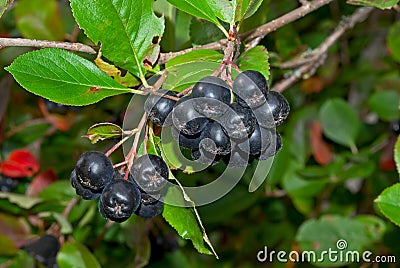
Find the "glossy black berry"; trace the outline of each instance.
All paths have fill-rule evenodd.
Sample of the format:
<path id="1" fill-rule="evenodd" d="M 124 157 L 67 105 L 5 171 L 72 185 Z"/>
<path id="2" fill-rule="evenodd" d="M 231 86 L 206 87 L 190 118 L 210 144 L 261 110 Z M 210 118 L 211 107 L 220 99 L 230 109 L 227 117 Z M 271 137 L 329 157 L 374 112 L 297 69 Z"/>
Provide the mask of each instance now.
<path id="1" fill-rule="evenodd" d="M 274 125 L 279 126 L 286 119 L 290 111 L 290 107 L 288 102 L 284 96 L 280 93 L 275 91 L 271 91 L 267 98 L 267 102 L 269 106 L 276 124 Z"/>
<path id="2" fill-rule="evenodd" d="M 178 143 L 181 146 L 188 149 L 197 149 L 199 148 L 199 144 L 201 140 L 201 133 L 200 133 L 193 135 L 187 135 L 181 132 L 179 132 L 179 130 L 174 127 L 171 128 L 172 134 L 172 135 L 174 138 Z"/>
<path id="3" fill-rule="evenodd" d="M 243 151 L 250 154 L 251 155 L 256 155 L 267 148 L 270 145 L 272 137 L 272 130 L 266 129 L 257 125 L 256 124 L 254 132 L 249 136 L 249 138 L 237 144 L 238 148 Z"/>
<path id="4" fill-rule="evenodd" d="M 260 106 L 254 109 L 253 111 L 257 119 L 259 125 L 266 128 L 272 128 L 278 126 L 283 123 L 283 122 L 287 117 L 290 111 L 290 107 L 287 101 L 283 95 L 278 92 L 272 91 L 268 94 L 267 102 Z"/>
<path id="5" fill-rule="evenodd" d="M 171 113 L 176 103 L 175 100 L 164 97 L 163 96 L 168 96 L 177 97 L 176 92 L 161 89 L 156 92 L 162 94 L 162 96 L 153 94 L 148 97 L 144 105 L 144 109 L 151 121 L 157 125 L 162 126 L 172 125 Z"/>
<path id="6" fill-rule="evenodd" d="M 202 148 L 200 148 L 196 150 L 192 150 L 192 154 L 191 155 L 193 160 L 202 164 L 209 166 L 215 165 L 219 162 L 220 158 L 218 155 L 208 152 Z"/>
<path id="7" fill-rule="evenodd" d="M 134 211 L 136 211 L 139 206 L 141 198 L 141 194 L 137 186 L 128 180 L 120 179 L 113 179 L 104 189 L 101 195 L 100 199 L 101 205 L 99 202 L 100 209 L 100 213 L 102 213 L 109 219 L 116 222 L 122 222 L 128 219 Z"/>
<path id="8" fill-rule="evenodd" d="M 264 76 L 260 73 L 256 71 L 249 70 L 241 73 L 235 79 L 232 87 L 237 101 L 241 106 L 246 107 L 254 108 L 259 106 L 266 102 L 266 97 L 268 94 L 268 87 L 267 82 Z"/>
<path id="9" fill-rule="evenodd" d="M 25 249 L 29 255 L 30 255 L 35 259 L 47 267 L 57 267 L 56 260 L 57 253 L 60 249 L 60 245 L 59 241 L 54 235 L 45 234 L 37 240 L 26 245 Z"/>
<path id="10" fill-rule="evenodd" d="M 81 183 L 78 181 L 76 173 L 76 172 L 75 168 L 71 173 L 70 177 L 70 181 L 71 185 L 75 190 L 76 194 L 80 196 L 85 200 L 91 200 L 95 199 L 99 197 L 101 193 L 99 192 L 95 192 L 92 190 L 88 188 L 83 187 Z"/>
<path id="11" fill-rule="evenodd" d="M 147 204 L 145 205 L 152 204 L 153 204 L 161 200 L 162 196 L 161 192 L 159 191 L 160 192 L 155 192 L 151 193 L 141 192 L 141 204 Z"/>
<path id="12" fill-rule="evenodd" d="M 265 160 L 273 156 L 282 149 L 282 140 L 280 134 L 277 132 L 274 133 L 275 141 L 273 142 L 271 142 L 269 146 L 264 150 L 255 156 L 256 159 L 261 160 Z"/>
<path id="13" fill-rule="evenodd" d="M 187 135 L 194 135 L 201 132 L 209 121 L 208 119 L 196 111 L 193 106 L 193 99 L 186 97 L 180 99 L 177 103 L 173 110 L 172 114 L 172 118 L 174 126 L 181 132 Z"/>
<path id="14" fill-rule="evenodd" d="M 18 180 L 16 179 L 11 178 L 1 175 L 0 176 L 0 192 L 12 192 L 18 185 Z"/>
<path id="15" fill-rule="evenodd" d="M 192 91 L 191 96 L 193 100 L 193 106 L 196 111 L 210 119 L 216 119 L 222 116 L 228 108 L 226 105 L 230 103 L 231 95 L 228 85 L 224 81 L 217 77 L 212 76 L 208 76 L 203 78 L 198 82 L 194 86 Z"/>
<path id="16" fill-rule="evenodd" d="M 223 159 L 227 166 L 231 168 L 242 168 L 247 167 L 250 159 L 250 155 L 249 154 L 242 151 L 238 148 L 234 148 L 229 155 L 224 156 Z"/>
<path id="17" fill-rule="evenodd" d="M 101 200 L 102 199 L 99 199 L 98 206 L 99 213 L 103 216 L 101 217 L 107 218 L 108 218 L 108 217 L 105 212 L 103 204 Z"/>
<path id="18" fill-rule="evenodd" d="M 224 130 L 231 138 L 236 139 L 244 139 L 253 133 L 256 123 L 256 119 L 251 109 L 243 107 L 236 103 L 230 104 L 230 109 L 222 116 L 220 120 Z"/>
<path id="19" fill-rule="evenodd" d="M 390 127 L 391 131 L 397 135 L 400 135 L 400 120 L 396 120 L 398 121 L 394 121 L 390 123 Z"/>
<path id="20" fill-rule="evenodd" d="M 132 174 L 134 179 L 141 189 L 146 192 L 155 192 L 159 191 L 167 184 L 169 176 L 169 170 L 168 166 L 162 158 L 156 155 L 151 154 L 147 154 L 139 157 L 134 163 L 132 169 Z"/>
<path id="21" fill-rule="evenodd" d="M 163 212 L 164 207 L 164 203 L 160 201 L 156 201 L 155 203 L 145 203 L 141 202 L 138 208 L 135 212 L 135 214 L 143 218 L 148 218 L 146 219 L 152 218 L 159 215 Z"/>
<path id="22" fill-rule="evenodd" d="M 207 124 L 203 131 L 201 135 L 201 139 L 200 146 L 205 150 L 213 154 L 221 155 L 225 155 L 230 153 L 231 145 L 230 139 L 223 129 L 223 128 L 218 122 L 214 121 Z"/>
<path id="23" fill-rule="evenodd" d="M 79 158 L 75 166 L 76 174 L 78 180 L 82 186 L 96 192 L 101 192 L 104 187 L 111 181 L 114 172 L 112 164 L 110 160 L 104 153 L 96 151 L 90 151 L 82 154 Z"/>

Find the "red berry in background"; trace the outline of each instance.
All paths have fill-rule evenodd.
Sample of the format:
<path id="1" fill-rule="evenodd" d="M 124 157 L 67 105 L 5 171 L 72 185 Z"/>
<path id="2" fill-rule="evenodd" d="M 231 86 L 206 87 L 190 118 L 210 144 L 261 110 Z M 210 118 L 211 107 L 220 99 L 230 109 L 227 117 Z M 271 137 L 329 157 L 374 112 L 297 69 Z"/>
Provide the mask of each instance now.
<path id="1" fill-rule="evenodd" d="M 39 162 L 35 156 L 30 152 L 26 150 L 16 150 L 11 152 L 5 161 L 1 163 L 0 168 L 0 172 L 4 175 L 8 177 L 15 178 L 19 178 L 31 176 L 38 172 L 40 166 Z"/>

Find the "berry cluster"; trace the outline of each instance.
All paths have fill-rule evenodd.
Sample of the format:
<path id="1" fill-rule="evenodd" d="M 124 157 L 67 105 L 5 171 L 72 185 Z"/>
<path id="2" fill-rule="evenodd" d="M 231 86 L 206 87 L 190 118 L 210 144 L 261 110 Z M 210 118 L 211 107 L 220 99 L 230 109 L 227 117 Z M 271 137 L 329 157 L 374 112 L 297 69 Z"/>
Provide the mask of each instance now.
<path id="1" fill-rule="evenodd" d="M 161 192 L 166 185 L 169 173 L 168 165 L 158 156 L 150 154 L 143 155 L 134 162 L 132 169 L 127 179 L 118 171 L 114 171 L 113 166 L 109 158 L 101 152 L 95 151 L 90 151 L 82 154 L 79 158 L 74 169 L 71 174 L 70 181 L 77 194 L 86 200 L 90 200 L 99 198 L 99 210 L 102 216 L 116 222 L 122 222 L 128 219 L 133 213 L 144 218 L 152 218 L 162 213 L 163 209 L 163 203 L 161 200 Z"/>
<path id="2" fill-rule="evenodd" d="M 171 126 L 173 136 L 178 142 L 180 146 L 192 150 L 192 156 L 194 160 L 206 164 L 216 163 L 221 158 L 231 167 L 246 167 L 252 159 L 264 160 L 272 156 L 281 149 L 282 143 L 279 133 L 275 132 L 275 127 L 279 125 L 287 118 L 290 108 L 288 102 L 281 93 L 269 91 L 267 81 L 260 72 L 249 70 L 239 74 L 234 81 L 231 90 L 225 81 L 217 77 L 209 76 L 203 78 L 195 84 L 190 95 L 180 98 L 178 102 L 167 97 L 177 95 L 173 92 L 160 89 L 158 93 L 150 96 L 145 103 L 145 110 L 150 120 L 157 125 L 164 127 Z M 236 101 L 232 101 L 232 92 Z"/>

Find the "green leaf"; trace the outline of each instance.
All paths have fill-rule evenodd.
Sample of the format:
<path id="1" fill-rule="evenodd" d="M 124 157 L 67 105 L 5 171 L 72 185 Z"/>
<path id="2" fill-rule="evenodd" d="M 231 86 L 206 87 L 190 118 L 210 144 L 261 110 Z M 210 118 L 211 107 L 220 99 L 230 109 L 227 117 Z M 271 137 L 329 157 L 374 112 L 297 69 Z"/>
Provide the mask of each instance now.
<path id="1" fill-rule="evenodd" d="M 364 178 L 368 177 L 375 171 L 376 165 L 374 161 L 364 161 L 366 162 L 352 163 L 347 163 L 346 166 L 339 170 L 337 170 L 337 179 L 343 180 L 359 178 Z"/>
<path id="2" fill-rule="evenodd" d="M 26 241 L 31 235 L 31 231 L 30 226 L 23 217 L 18 217 L 7 214 L 0 213 L 0 225 L 1 235 L 5 236 L 12 241 L 14 245 L 18 248 L 24 245 Z M 3 249 L 0 249 L 0 256 L 3 251 Z M 7 244 L 11 244 L 11 242 L 7 242 Z M 2 239 L 0 237 L 0 242 Z"/>
<path id="3" fill-rule="evenodd" d="M 18 249 L 13 241 L 7 236 L 0 233 L 0 256 L 10 256 L 15 255 L 18 251 Z"/>
<path id="4" fill-rule="evenodd" d="M 400 183 L 398 183 L 394 185 L 385 189 L 375 200 L 381 212 L 390 220 L 397 225 L 400 226 Z"/>
<path id="5" fill-rule="evenodd" d="M 57 221 L 61 227 L 60 231 L 61 231 L 62 234 L 68 234 L 72 233 L 73 229 L 73 228 L 70 222 L 62 215 L 58 213 L 52 213 L 52 215 Z"/>
<path id="6" fill-rule="evenodd" d="M 15 6 L 14 13 L 18 29 L 25 38 L 53 40 L 65 40 L 65 31 L 58 7 L 58 2 L 55 0 L 19 0 Z"/>
<path id="7" fill-rule="evenodd" d="M 141 82 L 134 76 L 131 73 L 127 72 L 123 77 L 121 70 L 119 70 L 116 66 L 112 65 L 101 59 L 101 53 L 99 53 L 97 57 L 94 61 L 96 65 L 110 76 L 114 78 L 115 82 L 116 81 L 120 84 L 125 86 L 126 87 L 132 87 L 139 86 Z"/>
<path id="8" fill-rule="evenodd" d="M 97 260 L 87 248 L 80 244 L 76 243 L 66 242 L 61 249 L 57 256 L 57 262 L 60 268 L 92 268 L 101 267 Z"/>
<path id="9" fill-rule="evenodd" d="M 393 7 L 400 1 L 396 0 L 348 0 L 347 3 L 357 5 L 367 6 L 371 6 L 376 7 L 382 9 L 388 9 Z"/>
<path id="10" fill-rule="evenodd" d="M 368 100 L 368 105 L 381 119 L 389 122 L 398 119 L 400 116 L 400 93 L 394 90 L 390 90 L 384 91 L 377 92 L 370 96 Z"/>
<path id="11" fill-rule="evenodd" d="M 161 150 L 163 155 L 163 159 L 165 159 L 168 163 L 168 165 L 181 170 L 186 173 L 192 173 L 197 170 L 201 170 L 205 167 L 203 164 L 192 161 L 188 161 L 181 153 L 179 145 L 173 137 L 172 135 L 171 128 L 167 127 L 164 127 L 161 136 L 162 143 L 161 141 L 158 145 Z"/>
<path id="12" fill-rule="evenodd" d="M 214 62 L 218 63 L 222 62 L 223 56 L 222 54 L 216 51 L 212 50 L 202 49 L 198 49 L 200 50 L 195 50 L 176 57 L 170 60 L 166 63 L 166 69 L 170 68 L 184 64 L 190 63 L 203 62 Z"/>
<path id="13" fill-rule="evenodd" d="M 400 136 L 399 136 L 395 145 L 394 155 L 394 159 L 396 164 L 397 170 L 400 176 Z"/>
<path id="14" fill-rule="evenodd" d="M 386 229 L 386 223 L 383 219 L 378 217 L 374 215 L 359 215 L 355 217 L 354 218 L 354 219 L 362 223 L 364 226 L 365 231 L 367 236 L 371 238 L 372 241 L 378 241 L 382 238 L 385 233 Z"/>
<path id="15" fill-rule="evenodd" d="M 363 223 L 357 220 L 346 217 L 335 215 L 327 215 L 317 219 L 306 220 L 300 227 L 296 236 L 296 240 L 299 244 L 301 251 L 310 251 L 315 252 L 317 261 L 311 262 L 319 266 L 341 266 L 351 261 L 351 258 L 346 263 L 346 258 L 338 259 L 333 264 L 333 260 L 329 258 L 325 255 L 325 258 L 318 260 L 318 258 L 323 256 L 323 252 L 330 250 L 340 252 L 345 256 L 347 252 L 354 251 L 360 252 L 360 257 L 363 250 L 373 242 L 370 237 L 368 237 Z"/>
<path id="16" fill-rule="evenodd" d="M 342 145 L 351 147 L 352 151 L 356 150 L 355 145 L 355 140 L 358 134 L 360 127 L 360 122 L 356 113 L 353 108 L 348 105 L 344 100 L 340 99 L 332 99 L 325 102 L 322 106 L 319 112 L 319 119 L 322 125 L 323 133 L 330 139 Z"/>
<path id="17" fill-rule="evenodd" d="M 157 18 L 152 9 L 153 1 L 141 0 L 114 1 L 108 0 L 97 1 L 89 0 L 71 0 L 71 5 L 74 16 L 80 27 L 84 29 L 87 36 L 96 44 L 101 42 L 101 50 L 104 56 L 120 67 L 130 71 L 135 75 L 143 79 L 145 70 L 144 61 L 154 46 L 153 39 L 162 35 L 164 31 L 164 18 Z"/>
<path id="18" fill-rule="evenodd" d="M 397 61 L 400 62 L 400 23 L 399 21 L 395 23 L 390 27 L 389 33 L 387 37 L 387 44 L 389 48 L 392 53 L 393 58 Z"/>
<path id="19" fill-rule="evenodd" d="M 13 0 L 0 0 L 0 19 L 2 16 L 9 7 L 13 4 Z"/>
<path id="20" fill-rule="evenodd" d="M 310 129 L 309 128 L 310 124 L 316 117 L 317 111 L 314 106 L 309 106 L 297 111 L 297 112 L 292 115 L 287 125 L 287 130 L 288 136 L 292 142 L 290 148 L 291 153 L 297 160 L 297 161 L 303 165 L 306 163 L 311 153 Z"/>
<path id="21" fill-rule="evenodd" d="M 22 267 L 27 268 L 36 268 L 37 266 L 33 257 L 29 255 L 26 251 L 21 250 L 19 251 L 18 251 L 16 256 L 12 259 L 11 263 L 9 263 L 7 264 L 7 268 L 18 268 Z"/>
<path id="22" fill-rule="evenodd" d="M 204 19 L 212 22 L 217 25 L 220 25 L 218 17 L 222 20 L 227 22 L 231 22 L 231 17 L 233 13 L 233 7 L 229 0 L 224 0 L 220 1 L 210 0 L 168 0 L 169 4 L 170 3 L 179 9 L 195 17 Z"/>
<path id="23" fill-rule="evenodd" d="M 308 180 L 304 179 L 296 173 L 299 167 L 299 164 L 293 163 L 288 169 L 282 182 L 284 190 L 292 197 L 301 197 L 299 198 L 307 197 L 311 197 L 315 196 L 324 188 L 328 181 L 326 179 L 312 180 Z"/>
<path id="24" fill-rule="evenodd" d="M 63 50 L 51 48 L 36 51 L 24 54 L 15 59 L 11 65 L 6 68 L 14 77 L 19 84 L 27 90 L 35 94 L 56 102 L 68 105 L 86 105 L 95 103 L 107 97 L 134 91 L 119 84 L 102 71 L 93 63 L 70 52 Z"/>
<path id="25" fill-rule="evenodd" d="M 121 225 L 121 232 L 126 238 L 126 243 L 135 254 L 135 259 L 134 263 L 131 267 L 144 267 L 148 265 L 151 254 L 151 247 L 150 240 L 148 234 L 147 220 L 143 218 L 137 217 L 132 220 L 128 220 L 129 225 Z"/>
<path id="26" fill-rule="evenodd" d="M 53 202 L 55 201 L 53 200 L 62 201 L 68 201 L 72 199 L 72 198 L 76 198 L 77 196 L 74 189 L 71 185 L 69 179 L 67 180 L 60 180 L 55 182 L 51 184 L 42 191 L 39 193 L 39 197 L 44 200 L 49 200 Z"/>
<path id="27" fill-rule="evenodd" d="M 263 0 L 238 0 L 236 1 L 235 14 L 235 21 L 239 22 L 250 17 L 257 11 L 261 4 L 262 4 Z"/>
<path id="28" fill-rule="evenodd" d="M 234 22 L 234 13 L 236 1 L 228 0 L 206 0 L 204 1 L 203 2 L 203 6 L 206 1 L 210 6 L 211 8 L 219 19 L 225 22 L 229 23 Z"/>
<path id="29" fill-rule="evenodd" d="M 119 137 L 123 134 L 123 130 L 118 125 L 111 123 L 100 123 L 92 126 L 88 129 L 87 133 L 84 137 L 88 138 L 92 143 L 93 144 L 97 143 L 98 141 Z"/>
<path id="30" fill-rule="evenodd" d="M 266 48 L 262 46 L 257 46 L 253 48 L 242 53 L 240 57 L 239 58 L 238 65 L 241 70 L 255 70 L 261 72 L 265 77 L 268 81 L 270 74 L 270 68 L 268 60 L 268 52 Z"/>
<path id="31" fill-rule="evenodd" d="M 175 229 L 182 238 L 191 240 L 194 246 L 199 253 L 207 254 L 212 255 L 211 251 L 208 249 L 204 243 L 203 237 L 203 233 L 197 222 L 195 214 L 193 208 L 189 208 L 185 207 L 186 202 L 182 194 L 177 187 L 171 187 L 168 192 L 165 198 L 166 201 L 164 207 L 163 216 L 168 223 Z M 182 206 L 173 206 L 168 204 L 168 198 L 173 198 L 175 203 L 180 202 Z"/>
<path id="32" fill-rule="evenodd" d="M 196 50 L 175 58 L 171 60 L 166 64 L 166 68 L 168 75 L 163 85 L 164 88 L 170 90 L 181 91 L 193 85 L 197 82 L 202 78 L 206 76 L 210 75 L 217 70 L 223 57 L 223 55 L 217 52 L 209 50 Z"/>
<path id="33" fill-rule="evenodd" d="M 42 202 L 42 200 L 38 198 L 32 197 L 28 197 L 24 195 L 19 194 L 11 193 L 0 192 L 0 199 L 5 198 L 7 198 L 9 201 L 10 202 L 15 204 L 22 208 L 26 209 L 30 209 L 31 208 L 35 205 L 41 202 Z"/>
<path id="34" fill-rule="evenodd" d="M 190 24 L 190 35 L 192 42 L 193 45 L 203 45 L 212 42 L 217 41 L 224 38 L 224 36 L 220 29 L 210 22 L 205 20 L 199 20 L 195 18 L 193 18 Z"/>

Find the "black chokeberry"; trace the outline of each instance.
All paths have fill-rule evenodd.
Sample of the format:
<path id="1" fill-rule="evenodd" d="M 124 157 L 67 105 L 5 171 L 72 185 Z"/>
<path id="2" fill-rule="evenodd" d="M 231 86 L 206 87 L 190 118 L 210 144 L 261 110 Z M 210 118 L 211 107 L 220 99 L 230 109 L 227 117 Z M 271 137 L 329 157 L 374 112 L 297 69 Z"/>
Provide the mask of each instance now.
<path id="1" fill-rule="evenodd" d="M 171 113 L 176 103 L 176 101 L 172 99 L 164 97 L 162 96 L 168 96 L 177 97 L 176 93 L 172 91 L 160 89 L 156 91 L 161 95 L 151 94 L 147 99 L 144 105 L 144 109 L 151 121 L 155 124 L 161 126 L 167 126 L 172 124 Z"/>
<path id="2" fill-rule="evenodd" d="M 184 97 L 179 100 L 174 108 L 172 112 L 172 118 L 174 126 L 181 132 L 187 135 L 194 135 L 202 131 L 209 121 L 208 119 L 196 111 L 193 106 L 193 100 L 189 97 Z"/>
<path id="3" fill-rule="evenodd" d="M 168 166 L 162 158 L 156 155 L 152 154 L 146 154 L 139 157 L 134 163 L 132 167 L 132 173 L 133 177 L 137 184 L 143 191 L 151 193 L 159 191 L 167 184 L 169 176 L 169 170 Z"/>
<path id="4" fill-rule="evenodd" d="M 164 203 L 160 201 L 157 201 L 153 203 L 149 203 L 141 202 L 138 208 L 135 212 L 135 214 L 143 218 L 148 218 L 146 219 L 152 218 L 159 215 L 163 212 L 164 207 Z"/>
<path id="5" fill-rule="evenodd" d="M 216 121 L 213 121 L 208 123 L 201 134 L 201 139 L 200 146 L 205 150 L 213 154 L 221 155 L 225 155 L 230 153 L 231 145 L 230 137 L 225 133 L 222 126 Z"/>
<path id="6" fill-rule="evenodd" d="M 78 181 L 76 173 L 76 172 L 75 168 L 71 173 L 70 178 L 70 182 L 72 186 L 75 190 L 76 194 L 80 196 L 85 200 L 92 200 L 97 198 L 102 194 L 99 192 L 95 192 L 92 190 L 88 188 L 83 187 L 81 183 Z"/>
<path id="7" fill-rule="evenodd" d="M 251 159 L 249 154 L 242 151 L 237 147 L 236 147 L 234 148 L 233 148 L 230 154 L 223 157 L 224 162 L 226 163 L 228 167 L 233 168 L 238 168 L 247 167 L 248 163 L 249 165 L 249 160 Z"/>
<path id="8" fill-rule="evenodd" d="M 90 151 L 82 154 L 79 158 L 76 164 L 75 168 L 76 172 L 76 176 L 80 184 L 84 187 L 96 192 L 101 192 L 104 187 L 111 181 L 114 172 L 112 164 L 110 160 L 104 153 L 96 151 Z"/>
<path id="9" fill-rule="evenodd" d="M 59 241 L 54 235 L 45 234 L 37 240 L 27 244 L 24 249 L 26 250 L 28 254 L 41 263 L 47 267 L 57 267 L 56 259 L 57 254 L 60 249 L 60 245 Z"/>
<path id="10" fill-rule="evenodd" d="M 390 123 L 390 127 L 391 131 L 397 135 L 400 135 L 400 120 L 396 120 L 398 121 L 393 121 Z"/>
<path id="11" fill-rule="evenodd" d="M 220 160 L 220 156 L 217 155 L 209 152 L 200 147 L 199 149 L 192 150 L 192 154 L 191 155 L 193 160 L 202 164 L 204 164 L 208 166 L 216 165 L 219 161 Z"/>
<path id="12" fill-rule="evenodd" d="M 144 192 L 141 192 L 141 204 L 153 204 L 161 200 L 162 196 L 161 192 L 159 191 L 157 192 L 148 193 Z"/>
<path id="13" fill-rule="evenodd" d="M 18 185 L 18 180 L 16 179 L 7 177 L 0 174 L 0 192 L 12 192 Z"/>
<path id="14" fill-rule="evenodd" d="M 265 160 L 273 156 L 282 149 L 282 142 L 281 135 L 277 132 L 275 132 L 274 135 L 275 141 L 270 143 L 270 145 L 265 149 L 261 152 L 259 154 L 255 155 L 255 158 L 259 160 Z"/>
<path id="15" fill-rule="evenodd" d="M 266 102 L 266 97 L 268 94 L 268 87 L 267 82 L 264 76 L 260 73 L 256 71 L 251 70 L 247 70 L 239 74 L 235 79 L 232 87 L 237 101 L 241 106 L 246 107 L 254 108 L 259 106 Z"/>
<path id="16" fill-rule="evenodd" d="M 229 105 L 230 109 L 222 116 L 220 120 L 224 130 L 231 138 L 236 139 L 244 139 L 253 133 L 256 123 L 256 119 L 251 109 L 243 107 L 236 103 Z"/>
<path id="17" fill-rule="evenodd" d="M 258 107 L 253 111 L 257 119 L 260 126 L 267 128 L 272 128 L 278 126 L 283 123 L 283 122 L 287 117 L 290 111 L 290 107 L 285 97 L 279 92 L 271 91 L 268 95 L 267 102 L 262 105 Z"/>
<path id="18" fill-rule="evenodd" d="M 290 107 L 288 102 L 284 96 L 280 93 L 275 91 L 271 91 L 268 95 L 267 98 L 267 102 L 269 106 L 276 124 L 274 125 L 279 126 L 286 119 L 290 111 Z"/>
<path id="19" fill-rule="evenodd" d="M 100 213 L 105 215 L 109 219 L 116 222 L 122 222 L 128 219 L 132 214 L 139 206 L 141 198 L 141 194 L 137 186 L 128 180 L 125 180 L 121 178 L 114 178 L 104 189 L 101 195 L 99 203 L 99 209 Z"/>
<path id="20" fill-rule="evenodd" d="M 258 124 L 263 127 L 268 128 L 272 128 L 281 124 L 282 124 L 289 114 L 290 108 L 289 104 L 285 97 L 280 93 L 275 91 L 271 91 L 268 95 L 267 102 L 260 106 L 254 109 L 253 111 L 257 119 Z"/>
<path id="21" fill-rule="evenodd" d="M 193 106 L 196 111 L 210 119 L 216 119 L 222 116 L 228 108 L 226 105 L 230 103 L 231 95 L 228 85 L 221 79 L 217 77 L 213 76 L 208 76 L 203 78 L 195 84 L 192 90 L 191 96 L 193 100 Z"/>
<path id="22" fill-rule="evenodd" d="M 187 135 L 181 132 L 177 129 L 174 127 L 172 127 L 171 130 L 173 138 L 177 141 L 179 145 L 185 148 L 190 149 L 198 149 L 201 139 L 201 133 L 200 133 L 193 135 Z"/>
<path id="23" fill-rule="evenodd" d="M 251 155 L 256 155 L 263 151 L 270 145 L 272 137 L 272 130 L 263 128 L 256 124 L 254 132 L 249 136 L 249 138 L 237 144 L 238 148 L 243 151 L 250 154 Z"/>

